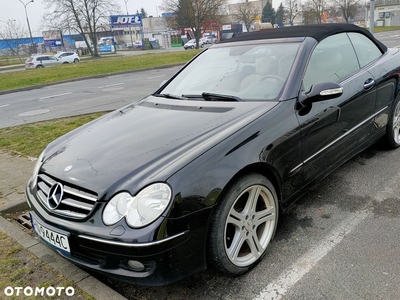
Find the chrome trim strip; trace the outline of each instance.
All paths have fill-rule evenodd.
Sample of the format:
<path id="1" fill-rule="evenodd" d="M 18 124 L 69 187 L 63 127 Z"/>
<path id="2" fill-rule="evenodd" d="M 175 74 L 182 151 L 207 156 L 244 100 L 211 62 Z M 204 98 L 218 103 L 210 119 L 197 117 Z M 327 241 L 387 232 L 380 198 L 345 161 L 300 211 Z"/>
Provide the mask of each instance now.
<path id="1" fill-rule="evenodd" d="M 131 243 L 119 242 L 101 239 L 83 235 L 78 235 L 78 238 L 80 238 L 102 243 L 118 246 L 133 248 L 147 247 L 152 246 L 158 245 L 184 235 L 189 232 L 188 230 L 183 232 L 182 232 L 173 236 L 168 237 L 162 240 L 154 241 L 155 242 L 139 243 Z"/>
<path id="2" fill-rule="evenodd" d="M 74 212 L 63 210 L 58 209 L 57 211 L 56 209 L 57 214 L 66 216 L 70 217 L 83 219 L 83 218 L 87 217 L 87 214 L 79 213 L 78 212 Z"/>
<path id="3" fill-rule="evenodd" d="M 70 206 L 76 208 L 86 210 L 90 212 L 92 210 L 93 206 L 93 205 L 88 204 L 84 202 L 81 202 L 77 201 L 67 198 L 68 199 L 63 199 L 62 204 Z"/>
<path id="4" fill-rule="evenodd" d="M 95 202 L 97 201 L 97 197 L 92 196 L 89 194 L 85 192 L 74 189 L 70 187 L 64 185 L 64 192 L 69 194 L 72 195 L 85 199 L 90 201 Z"/>
<path id="5" fill-rule="evenodd" d="M 312 155 L 308 158 L 303 161 L 303 163 L 306 163 L 319 154 L 324 151 L 328 148 L 342 139 L 372 119 L 385 110 L 390 106 L 387 106 L 377 112 L 373 115 L 360 123 L 356 126 L 342 135 Z"/>
<path id="6" fill-rule="evenodd" d="M 304 164 L 303 162 L 301 163 L 291 170 L 289 171 L 289 175 L 293 174 L 296 170 L 297 172 L 297 169 L 301 168 Z"/>
<path id="7" fill-rule="evenodd" d="M 39 174 L 38 176 L 46 183 L 50 186 L 56 183 L 56 181 L 55 181 L 49 177 L 43 174 Z"/>

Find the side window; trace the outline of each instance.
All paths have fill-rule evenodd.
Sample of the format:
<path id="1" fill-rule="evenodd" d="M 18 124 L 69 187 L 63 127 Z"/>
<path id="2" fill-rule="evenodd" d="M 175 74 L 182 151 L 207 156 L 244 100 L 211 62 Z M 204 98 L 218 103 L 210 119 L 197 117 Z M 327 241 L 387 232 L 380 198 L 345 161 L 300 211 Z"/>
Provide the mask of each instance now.
<path id="1" fill-rule="evenodd" d="M 363 67 L 376 59 L 382 55 L 381 51 L 379 49 L 370 39 L 363 35 L 358 33 L 350 33 L 348 34 L 354 47 L 361 67 Z"/>
<path id="2" fill-rule="evenodd" d="M 358 61 L 352 45 L 346 33 L 341 33 L 329 37 L 321 41 L 314 49 L 307 67 L 303 81 L 305 91 L 309 91 L 312 85 L 319 82 L 339 82 L 359 69 Z"/>

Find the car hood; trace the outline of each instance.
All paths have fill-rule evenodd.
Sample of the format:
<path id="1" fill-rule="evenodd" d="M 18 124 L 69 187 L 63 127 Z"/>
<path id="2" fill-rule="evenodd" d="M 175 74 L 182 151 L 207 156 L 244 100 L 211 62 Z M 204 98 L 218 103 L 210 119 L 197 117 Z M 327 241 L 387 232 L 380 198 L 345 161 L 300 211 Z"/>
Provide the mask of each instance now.
<path id="1" fill-rule="evenodd" d="M 98 194 L 99 198 L 107 199 L 112 193 L 125 189 L 134 193 L 145 185 L 157 181 L 164 181 L 175 172 L 194 159 L 215 145 L 275 106 L 277 102 L 219 102 L 183 101 L 151 97 L 113 112 L 102 117 L 73 131 L 51 143 L 46 149 L 42 171 L 60 180 L 76 186 L 90 190 Z"/>

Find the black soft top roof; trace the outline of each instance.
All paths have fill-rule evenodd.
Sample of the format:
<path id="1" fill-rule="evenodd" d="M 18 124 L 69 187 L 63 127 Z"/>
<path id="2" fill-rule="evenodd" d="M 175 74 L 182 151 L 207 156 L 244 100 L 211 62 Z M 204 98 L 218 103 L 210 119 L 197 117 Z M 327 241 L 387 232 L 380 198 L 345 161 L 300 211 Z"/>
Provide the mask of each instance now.
<path id="1" fill-rule="evenodd" d="M 366 29 L 352 24 L 342 23 L 328 23 L 330 24 L 308 25 L 303 25 L 286 27 L 274 29 L 266 29 L 247 33 L 243 33 L 223 42 L 249 41 L 251 40 L 270 39 L 300 37 L 311 37 L 319 41 L 320 41 L 327 37 L 338 33 L 347 32 L 358 32 L 368 37 L 380 48 L 383 53 L 387 51 L 387 47 L 379 41 Z"/>

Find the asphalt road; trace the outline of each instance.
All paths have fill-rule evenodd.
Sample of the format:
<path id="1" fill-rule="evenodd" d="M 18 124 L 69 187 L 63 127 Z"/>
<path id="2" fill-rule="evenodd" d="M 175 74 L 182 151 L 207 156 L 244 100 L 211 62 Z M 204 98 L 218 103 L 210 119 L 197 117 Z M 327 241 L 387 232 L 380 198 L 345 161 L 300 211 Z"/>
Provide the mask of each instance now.
<path id="1" fill-rule="evenodd" d="M 164 287 L 143 287 L 102 279 L 128 299 L 303 299 L 399 299 L 400 291 L 400 181 L 400 149 L 388 152 L 378 144 L 360 154 L 331 174 L 293 206 L 291 210 L 280 217 L 277 233 L 263 261 L 251 271 L 243 276 L 235 278 L 227 277 L 208 270 L 180 282 Z M 161 81 L 170 77 L 179 67 L 155 70 L 61 84 L 34 90 L 0 96 L 0 127 L 4 127 L 51 118 L 116 108 L 140 99 L 156 89 Z M 388 32 L 375 35 L 389 47 L 400 47 L 399 32 Z"/>
<path id="2" fill-rule="evenodd" d="M 133 102 L 138 101 L 153 92 L 159 87 L 163 80 L 170 78 L 180 67 L 165 68 L 149 70 L 120 75 L 76 81 L 42 87 L 42 88 L 8 94 L 0 95 L 0 128 L 18 125 L 57 118 L 99 111 L 113 110 Z"/>

